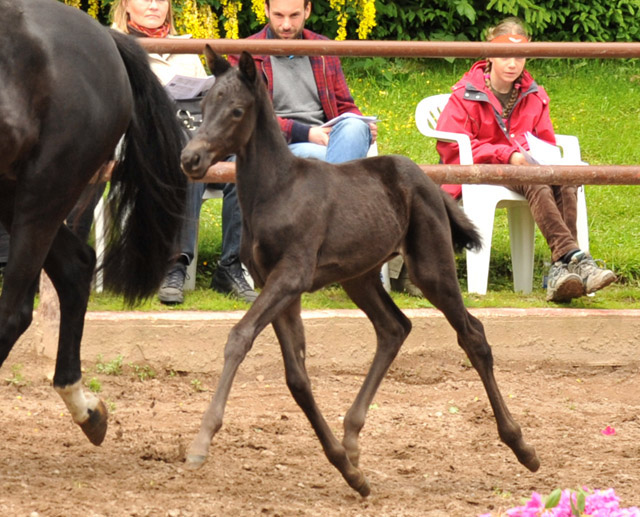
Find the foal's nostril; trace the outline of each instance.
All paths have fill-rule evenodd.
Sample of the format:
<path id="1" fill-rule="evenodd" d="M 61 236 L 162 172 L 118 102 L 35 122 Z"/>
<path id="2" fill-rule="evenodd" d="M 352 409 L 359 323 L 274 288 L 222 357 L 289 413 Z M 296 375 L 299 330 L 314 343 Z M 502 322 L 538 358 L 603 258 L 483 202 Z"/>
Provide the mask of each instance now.
<path id="1" fill-rule="evenodd" d="M 183 168 L 187 171 L 192 172 L 196 170 L 199 166 L 201 162 L 201 157 L 199 152 L 186 149 L 182 152 L 181 160 Z"/>

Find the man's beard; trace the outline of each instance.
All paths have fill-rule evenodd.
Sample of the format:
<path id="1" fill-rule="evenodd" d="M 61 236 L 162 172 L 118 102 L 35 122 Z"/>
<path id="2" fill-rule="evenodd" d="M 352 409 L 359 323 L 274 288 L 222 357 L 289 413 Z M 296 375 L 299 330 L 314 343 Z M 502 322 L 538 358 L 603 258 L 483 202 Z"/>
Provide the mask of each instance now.
<path id="1" fill-rule="evenodd" d="M 288 32 L 286 38 L 283 37 L 279 34 L 271 23 L 269 23 L 269 27 L 274 37 L 278 39 L 296 39 L 300 37 L 303 31 L 304 27 L 303 25 L 297 32 Z"/>

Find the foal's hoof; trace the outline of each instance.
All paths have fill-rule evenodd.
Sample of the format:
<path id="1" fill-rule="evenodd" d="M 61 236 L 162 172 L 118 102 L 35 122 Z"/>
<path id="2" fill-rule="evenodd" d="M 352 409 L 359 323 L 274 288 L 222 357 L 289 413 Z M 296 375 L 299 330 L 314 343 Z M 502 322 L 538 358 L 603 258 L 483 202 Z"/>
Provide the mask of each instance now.
<path id="1" fill-rule="evenodd" d="M 106 406 L 100 399 L 99 402 L 95 409 L 89 411 L 89 418 L 83 423 L 79 424 L 82 430 L 92 444 L 98 446 L 103 442 L 107 431 L 108 417 L 108 412 Z"/>
<path id="2" fill-rule="evenodd" d="M 534 448 L 530 446 L 526 446 L 526 449 L 521 452 L 518 456 L 518 460 L 527 468 L 532 472 L 536 472 L 540 466 L 540 461 L 538 457 Z"/>
<path id="3" fill-rule="evenodd" d="M 206 456 L 204 455 L 190 454 L 186 456 L 185 463 L 185 467 L 190 470 L 196 470 L 202 467 L 206 460 Z"/>
<path id="4" fill-rule="evenodd" d="M 359 494 L 364 498 L 369 496 L 371 491 L 370 485 L 367 479 L 363 477 L 363 482 L 358 488 L 354 487 Z"/>

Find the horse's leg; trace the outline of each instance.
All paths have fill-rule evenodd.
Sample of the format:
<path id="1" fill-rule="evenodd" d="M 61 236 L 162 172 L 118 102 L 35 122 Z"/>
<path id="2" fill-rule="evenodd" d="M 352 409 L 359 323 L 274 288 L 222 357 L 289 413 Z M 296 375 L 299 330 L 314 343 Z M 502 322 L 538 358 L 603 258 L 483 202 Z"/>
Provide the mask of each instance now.
<path id="1" fill-rule="evenodd" d="M 378 388 L 391 364 L 409 333 L 411 329 L 411 323 L 395 304 L 383 287 L 380 281 L 378 271 L 373 271 L 362 277 L 353 279 L 342 284 L 347 293 L 354 302 L 367 316 L 372 323 L 376 332 L 377 342 L 374 359 L 361 388 L 351 407 L 345 416 L 343 444 L 347 451 L 349 458 L 354 465 L 358 466 L 360 453 L 358 442 L 359 433 L 364 425 L 367 412 Z"/>
<path id="2" fill-rule="evenodd" d="M 256 337 L 286 307 L 310 287 L 311 275 L 308 270 L 306 276 L 297 264 L 281 263 L 269 275 L 266 283 L 259 296 L 242 318 L 230 331 L 224 351 L 224 366 L 213 398 L 202 418 L 201 426 L 187 453 L 186 462 L 189 468 L 198 468 L 203 464 L 207 457 L 211 441 L 222 425 L 224 411 L 235 375 L 239 366 L 250 350 Z"/>
<path id="3" fill-rule="evenodd" d="M 284 361 L 287 384 L 294 399 L 306 415 L 318 437 L 327 458 L 340 472 L 349 485 L 364 497 L 368 496 L 370 492 L 370 486 L 361 470 L 352 464 L 344 447 L 335 436 L 323 416 L 312 394 L 311 385 L 305 366 L 305 344 L 304 331 L 301 317 L 300 296 L 293 303 L 279 314 L 273 322 L 273 327 L 280 344 Z"/>
<path id="4" fill-rule="evenodd" d="M 512 417 L 501 394 L 493 373 L 493 357 L 481 322 L 470 314 L 464 305 L 456 273 L 455 263 L 447 217 L 435 213 L 425 204 L 424 208 L 418 216 L 412 214 L 411 228 L 405 241 L 405 259 L 411 281 L 421 289 L 427 299 L 443 313 L 456 332 L 459 344 L 465 352 L 482 380 L 496 419 L 499 435 L 502 441 L 511 448 L 520 462 L 532 471 L 536 471 L 540 465 L 535 449 L 524 441 L 520 427 Z"/>
<path id="5" fill-rule="evenodd" d="M 17 276 L 12 272 L 17 266 L 10 267 L 9 262 L 4 272 L 3 288 L 0 297 L 0 366 L 4 363 L 14 344 L 32 322 L 33 305 L 38 283 L 38 276 L 29 285 L 25 284 L 26 280 L 16 280 Z M 13 206 L 14 184 L 0 182 L 0 221 L 7 231 L 11 231 L 12 219 L 12 213 L 9 208 Z M 10 244 L 10 256 L 14 246 Z M 14 309 L 20 306 L 19 310 Z"/>
<path id="6" fill-rule="evenodd" d="M 60 305 L 60 324 L 58 349 L 55 372 L 53 382 L 54 387 L 65 403 L 74 420 L 94 445 L 100 445 L 104 439 L 107 428 L 107 410 L 103 402 L 92 394 L 83 390 L 81 369 L 80 348 L 91 283 L 96 261 L 95 252 L 63 225 L 58 232 L 44 264 L 44 269 L 50 277 L 59 297 Z"/>

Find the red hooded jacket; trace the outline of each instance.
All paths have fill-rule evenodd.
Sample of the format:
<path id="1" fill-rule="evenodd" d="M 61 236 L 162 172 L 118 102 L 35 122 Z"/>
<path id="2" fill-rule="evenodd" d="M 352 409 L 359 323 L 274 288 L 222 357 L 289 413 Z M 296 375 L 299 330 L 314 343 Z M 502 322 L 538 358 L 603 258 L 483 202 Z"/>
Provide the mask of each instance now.
<path id="1" fill-rule="evenodd" d="M 549 113 L 549 98 L 545 90 L 535 82 L 529 72 L 524 70 L 521 83 L 520 95 L 510 115 L 507 119 L 502 118 L 502 106 L 491 90 L 485 85 L 484 72 L 486 61 L 478 61 L 453 87 L 450 99 L 439 117 L 437 125 L 438 130 L 467 134 L 470 138 L 474 163 L 508 164 L 512 153 L 519 151 L 517 143 L 528 150 L 525 133 L 530 132 L 542 140 L 555 144 L 555 136 Z M 436 147 L 443 164 L 459 164 L 458 143 L 438 141 Z M 451 186 L 444 188 L 455 197 L 459 197 L 461 186 Z"/>

